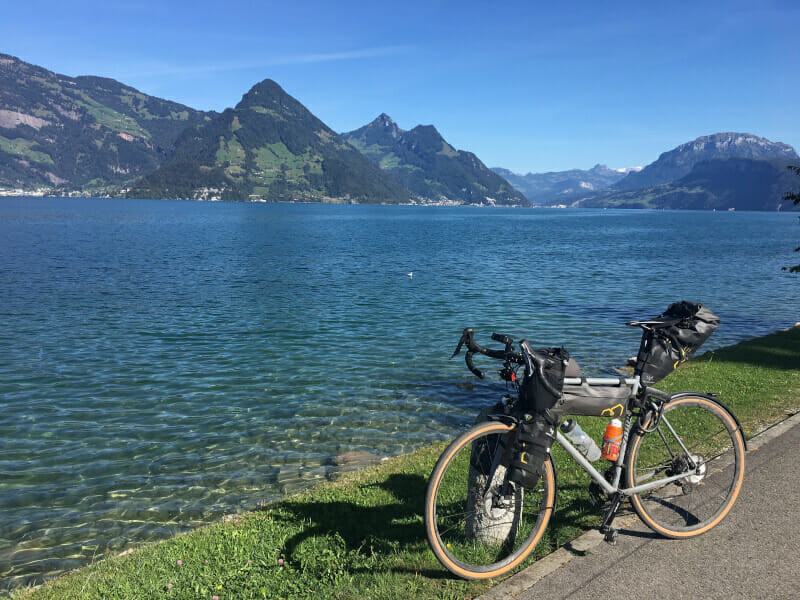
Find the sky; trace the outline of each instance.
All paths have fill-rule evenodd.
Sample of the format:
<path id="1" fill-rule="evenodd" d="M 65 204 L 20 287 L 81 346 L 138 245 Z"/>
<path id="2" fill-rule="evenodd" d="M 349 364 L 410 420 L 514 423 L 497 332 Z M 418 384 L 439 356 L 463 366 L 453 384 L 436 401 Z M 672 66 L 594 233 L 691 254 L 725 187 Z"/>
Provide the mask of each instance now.
<path id="1" fill-rule="evenodd" d="M 452 146 L 473 152 L 489 167 L 503 167 L 519 173 L 587 169 L 600 162 L 614 168 L 647 165 L 672 148 L 703 135 L 726 131 L 751 133 L 800 148 L 800 4 L 797 0 L 628 2 L 538 2 L 406 1 L 398 2 L 302 1 L 287 2 L 106 0 L 3 0 L 0 24 L 0 51 L 62 74 L 107 76 L 150 94 L 202 109 L 220 111 L 235 105 L 254 83 L 272 78 L 335 131 L 352 131 L 386 112 L 403 129 L 433 124 Z"/>

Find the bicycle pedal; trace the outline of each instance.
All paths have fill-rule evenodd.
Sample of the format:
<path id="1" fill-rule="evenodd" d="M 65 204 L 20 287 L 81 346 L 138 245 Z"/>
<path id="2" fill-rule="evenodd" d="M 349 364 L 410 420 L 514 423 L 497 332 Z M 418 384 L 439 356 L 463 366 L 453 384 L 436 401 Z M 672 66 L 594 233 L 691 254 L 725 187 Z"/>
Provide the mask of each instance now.
<path id="1" fill-rule="evenodd" d="M 611 545 L 616 545 L 618 540 L 619 530 L 615 529 L 609 529 L 604 536 L 604 541 Z"/>

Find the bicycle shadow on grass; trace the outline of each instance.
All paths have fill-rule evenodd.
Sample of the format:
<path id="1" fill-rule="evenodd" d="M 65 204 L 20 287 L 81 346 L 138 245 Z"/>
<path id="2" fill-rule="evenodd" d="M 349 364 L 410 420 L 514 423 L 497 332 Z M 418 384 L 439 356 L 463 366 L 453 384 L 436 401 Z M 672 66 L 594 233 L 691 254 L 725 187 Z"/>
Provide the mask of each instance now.
<path id="1" fill-rule="evenodd" d="M 562 547 L 571 553 L 583 557 L 587 552 L 574 546 L 573 542 L 581 533 L 597 529 L 600 525 L 607 511 L 607 505 L 596 505 L 591 502 L 586 494 L 586 485 L 574 483 L 566 483 L 559 486 L 559 497 L 557 501 L 556 508 L 548 528 L 552 532 L 554 547 Z M 619 535 L 623 536 L 653 539 L 661 537 L 648 530 L 641 531 L 628 527 L 619 530 Z M 626 502 L 621 505 L 617 515 L 618 520 L 634 515 L 632 507 Z M 562 533 L 562 528 L 567 529 Z"/>
<path id="2" fill-rule="evenodd" d="M 427 480 L 420 475 L 392 474 L 385 481 L 367 485 L 380 488 L 390 493 L 396 501 L 388 504 L 378 505 L 360 505 L 355 502 L 334 500 L 317 502 L 284 500 L 280 505 L 281 517 L 289 524 L 303 523 L 308 524 L 302 531 L 288 538 L 284 544 L 283 553 L 287 560 L 299 567 L 304 552 L 301 546 L 307 541 L 317 543 L 313 538 L 324 540 L 338 535 L 345 544 L 343 551 L 350 554 L 359 553 L 364 556 L 388 556 L 408 550 L 411 554 L 428 548 L 422 518 Z M 392 566 L 391 570 L 395 572 L 408 571 L 431 578 L 444 578 L 448 575 L 442 570 L 407 568 Z M 349 572 L 372 570 L 364 567 L 348 567 Z M 377 565 L 378 570 L 385 568 Z"/>

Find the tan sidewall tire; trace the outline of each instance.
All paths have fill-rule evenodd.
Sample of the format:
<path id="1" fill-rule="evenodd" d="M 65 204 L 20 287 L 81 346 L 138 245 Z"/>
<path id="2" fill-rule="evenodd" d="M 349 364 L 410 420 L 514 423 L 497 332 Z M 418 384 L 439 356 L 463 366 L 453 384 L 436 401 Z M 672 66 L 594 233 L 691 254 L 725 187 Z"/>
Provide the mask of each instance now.
<path id="1" fill-rule="evenodd" d="M 512 431 L 515 427 L 499 422 L 486 422 L 473 427 L 451 443 L 441 456 L 434 469 L 430 478 L 425 501 L 425 527 L 429 543 L 439 562 L 452 573 L 466 579 L 486 579 L 502 575 L 512 570 L 525 560 L 541 538 L 549 522 L 555 502 L 555 472 L 551 458 L 546 463 L 546 472 L 544 476 L 547 486 L 547 501 L 543 512 L 544 517 L 538 529 L 533 537 L 513 561 L 496 569 L 487 572 L 469 570 L 455 563 L 442 548 L 442 543 L 435 529 L 435 502 L 441 479 L 453 457 L 466 445 L 482 435 L 493 434 L 503 434 Z"/>
<path id="2" fill-rule="evenodd" d="M 734 432 L 733 439 L 738 448 L 741 459 L 740 467 L 735 487 L 724 510 L 711 522 L 698 529 L 689 531 L 676 531 L 665 528 L 652 520 L 645 510 L 638 495 L 631 496 L 631 501 L 635 510 L 644 523 L 654 531 L 668 538 L 688 538 L 703 534 L 718 524 L 728 513 L 735 503 L 741 489 L 745 468 L 745 451 L 741 430 L 733 417 L 722 407 L 717 403 L 709 399 L 698 396 L 686 396 L 671 401 L 667 408 L 678 407 L 683 404 L 702 405 L 711 408 Z M 634 471 L 633 458 L 644 435 L 638 435 L 632 441 L 626 478 L 628 487 L 634 487 Z"/>

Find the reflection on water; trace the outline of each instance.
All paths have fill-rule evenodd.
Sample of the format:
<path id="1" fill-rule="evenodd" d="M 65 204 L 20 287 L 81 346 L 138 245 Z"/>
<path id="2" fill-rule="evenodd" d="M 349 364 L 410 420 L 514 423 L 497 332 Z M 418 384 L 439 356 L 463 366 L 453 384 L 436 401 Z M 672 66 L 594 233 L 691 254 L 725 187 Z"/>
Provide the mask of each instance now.
<path id="1" fill-rule="evenodd" d="M 590 374 L 602 374 L 637 351 L 638 332 L 620 325 L 631 318 L 653 316 L 677 299 L 702 300 L 724 319 L 708 349 L 771 331 L 800 321 L 797 280 L 779 269 L 791 261 L 797 235 L 794 217 L 776 214 L 216 204 L 188 202 L 0 198 L 0 348 L 0 576 L 4 586 L 31 582 L 86 563 L 109 548 L 119 552 L 134 543 L 161 538 L 241 509 L 251 508 L 333 475 L 359 451 L 364 458 L 397 454 L 452 435 L 503 389 L 497 381 L 462 390 L 458 385 L 472 378 L 459 361 L 446 361 L 465 325 L 474 326 L 481 341 L 495 330 L 546 345 L 564 344 Z"/>

